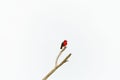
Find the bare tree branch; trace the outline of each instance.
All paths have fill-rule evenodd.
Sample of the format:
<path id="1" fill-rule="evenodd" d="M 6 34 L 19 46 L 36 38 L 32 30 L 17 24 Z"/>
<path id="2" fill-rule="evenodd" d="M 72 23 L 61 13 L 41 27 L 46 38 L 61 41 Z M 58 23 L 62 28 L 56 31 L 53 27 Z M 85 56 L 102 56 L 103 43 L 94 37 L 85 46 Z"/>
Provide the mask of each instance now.
<path id="1" fill-rule="evenodd" d="M 60 52 L 57 57 L 55 62 L 55 66 L 57 66 L 59 57 L 60 57 L 62 53 L 67 47 L 64 47 Z"/>
<path id="2" fill-rule="evenodd" d="M 66 62 L 67 62 L 68 58 L 71 56 L 71 52 L 70 54 L 66 56 L 62 62 L 54 67 L 42 80 L 47 80 L 48 77 L 52 74 L 61 66 Z M 64 51 L 64 50 L 63 49 L 63 51 Z"/>

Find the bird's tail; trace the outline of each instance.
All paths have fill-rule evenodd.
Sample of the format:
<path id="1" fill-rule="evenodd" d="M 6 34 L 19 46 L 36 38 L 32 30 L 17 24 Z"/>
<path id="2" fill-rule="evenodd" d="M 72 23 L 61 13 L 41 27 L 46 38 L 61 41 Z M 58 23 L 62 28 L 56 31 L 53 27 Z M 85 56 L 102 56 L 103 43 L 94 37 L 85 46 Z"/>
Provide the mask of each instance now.
<path id="1" fill-rule="evenodd" d="M 62 46 L 59 48 L 62 49 Z"/>

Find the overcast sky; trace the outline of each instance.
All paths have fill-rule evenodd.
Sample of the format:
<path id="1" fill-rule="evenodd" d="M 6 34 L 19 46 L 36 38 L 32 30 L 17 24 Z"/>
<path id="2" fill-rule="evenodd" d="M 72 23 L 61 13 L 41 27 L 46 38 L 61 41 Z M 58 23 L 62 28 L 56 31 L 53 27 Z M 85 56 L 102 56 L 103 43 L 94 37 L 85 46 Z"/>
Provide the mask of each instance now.
<path id="1" fill-rule="evenodd" d="M 68 40 L 68 44 L 67 48 L 62 56 L 61 61 L 67 54 L 72 53 L 72 55 L 69 59 L 69 61 L 62 66 L 52 75 L 47 80 L 120 80 L 120 0 L 1 0 L 0 3 L 0 80 L 41 80 L 54 66 L 55 60 L 60 50 L 61 43 L 64 39 Z"/>

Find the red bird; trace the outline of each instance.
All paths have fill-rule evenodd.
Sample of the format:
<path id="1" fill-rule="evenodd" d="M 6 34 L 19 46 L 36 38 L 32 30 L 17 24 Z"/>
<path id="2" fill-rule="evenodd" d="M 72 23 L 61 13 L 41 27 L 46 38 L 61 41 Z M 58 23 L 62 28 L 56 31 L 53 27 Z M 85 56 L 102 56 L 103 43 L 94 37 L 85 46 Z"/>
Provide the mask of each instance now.
<path id="1" fill-rule="evenodd" d="M 64 47 L 66 47 L 67 43 L 67 40 L 64 40 L 61 44 L 60 50 L 61 49 Z"/>

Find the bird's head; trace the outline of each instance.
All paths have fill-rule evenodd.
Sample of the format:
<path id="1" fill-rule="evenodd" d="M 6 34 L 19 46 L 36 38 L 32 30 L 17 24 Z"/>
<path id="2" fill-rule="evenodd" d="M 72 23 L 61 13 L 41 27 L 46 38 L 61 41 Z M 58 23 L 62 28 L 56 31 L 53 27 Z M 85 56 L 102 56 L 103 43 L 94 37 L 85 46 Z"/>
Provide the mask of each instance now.
<path id="1" fill-rule="evenodd" d="M 67 40 L 64 40 L 64 42 L 67 42 Z"/>

